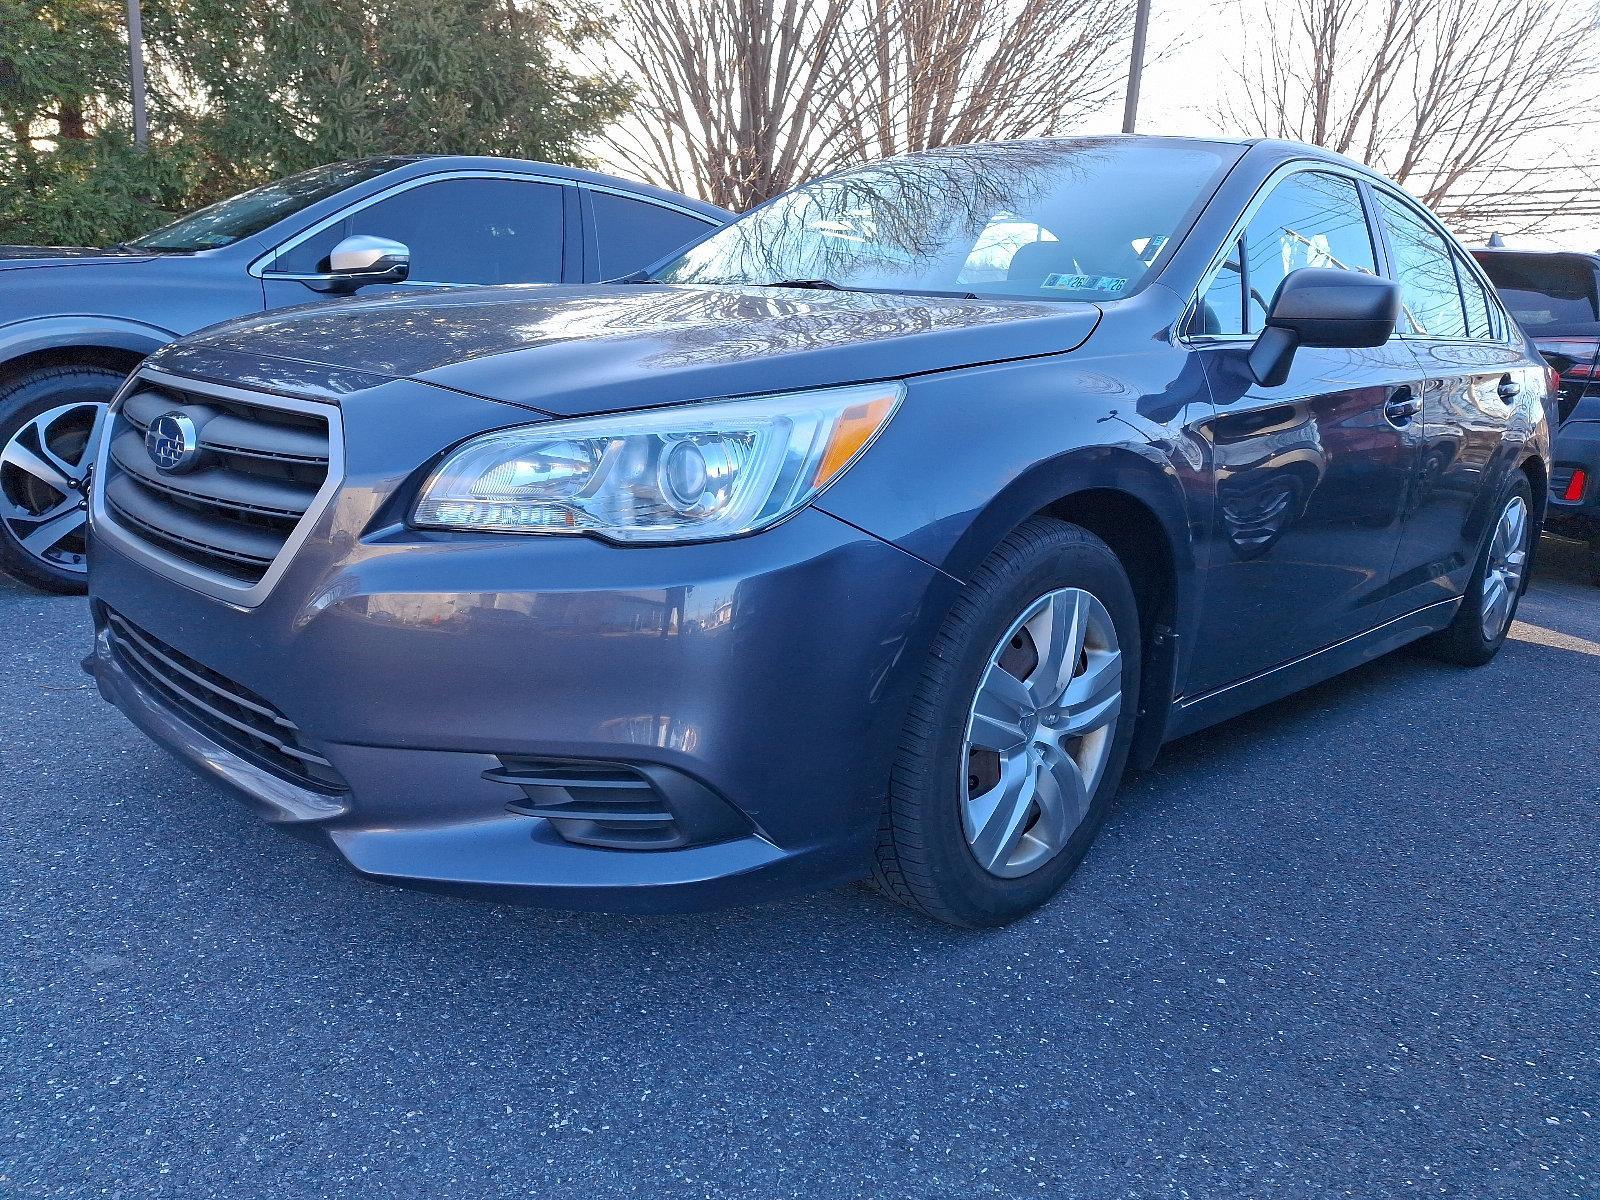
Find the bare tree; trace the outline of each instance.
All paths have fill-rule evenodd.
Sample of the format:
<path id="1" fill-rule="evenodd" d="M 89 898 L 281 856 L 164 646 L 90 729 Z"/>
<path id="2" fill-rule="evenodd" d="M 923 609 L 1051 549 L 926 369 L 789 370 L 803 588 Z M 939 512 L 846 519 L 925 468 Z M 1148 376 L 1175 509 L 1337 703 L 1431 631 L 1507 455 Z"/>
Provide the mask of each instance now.
<path id="1" fill-rule="evenodd" d="M 1110 98 L 1124 74 L 1131 0 L 619 0 L 618 51 L 637 88 L 635 112 L 609 135 L 610 155 L 649 179 L 733 208 L 748 208 L 803 180 L 863 158 L 975 141 L 1057 132 Z"/>
<path id="2" fill-rule="evenodd" d="M 1246 34 L 1234 66 L 1235 88 L 1223 116 L 1246 133 L 1308 141 L 1351 156 L 1390 174 L 1447 217 L 1472 225 L 1481 214 L 1485 180 L 1494 179 L 1494 196 L 1526 195 L 1541 188 L 1539 174 L 1517 169 L 1530 139 L 1553 139 L 1581 124 L 1582 108 L 1573 103 L 1597 70 L 1597 11 L 1591 0 L 1295 0 L 1284 3 L 1265 2 L 1246 16 Z"/>

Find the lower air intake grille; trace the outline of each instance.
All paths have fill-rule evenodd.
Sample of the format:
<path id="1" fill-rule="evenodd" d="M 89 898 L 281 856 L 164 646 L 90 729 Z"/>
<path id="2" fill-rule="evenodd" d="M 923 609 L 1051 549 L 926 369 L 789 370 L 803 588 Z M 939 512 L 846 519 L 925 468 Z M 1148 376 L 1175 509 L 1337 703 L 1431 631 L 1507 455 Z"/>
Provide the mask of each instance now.
<path id="1" fill-rule="evenodd" d="M 695 780 L 668 767 L 501 756 L 501 767 L 484 773 L 485 780 L 520 787 L 525 799 L 507 804 L 510 812 L 547 819 L 564 840 L 577 844 L 618 850 L 667 850 L 720 841 L 750 833 L 750 825 L 723 799 Z"/>
<path id="2" fill-rule="evenodd" d="M 298 728 L 265 700 L 160 641 L 110 609 L 102 608 L 107 634 L 118 664 L 193 724 L 197 725 L 228 747 L 266 765 L 296 783 L 323 792 L 343 791 L 346 785 L 327 759 L 303 746 Z"/>

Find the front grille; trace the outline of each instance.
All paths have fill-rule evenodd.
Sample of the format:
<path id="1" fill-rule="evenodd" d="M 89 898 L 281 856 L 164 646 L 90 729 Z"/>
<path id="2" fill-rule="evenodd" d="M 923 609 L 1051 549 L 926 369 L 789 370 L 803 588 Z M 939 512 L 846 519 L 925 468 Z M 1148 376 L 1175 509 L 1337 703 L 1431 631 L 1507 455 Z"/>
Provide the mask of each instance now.
<path id="1" fill-rule="evenodd" d="M 145 380 L 121 402 L 110 430 L 102 493 L 106 510 L 122 531 L 167 555 L 245 587 L 262 579 L 311 507 L 330 475 L 330 418 L 318 411 L 287 407 L 269 397 L 242 399 Z M 199 445 L 190 470 L 175 474 L 158 468 L 145 444 L 149 425 L 168 415 L 187 417 L 193 424 Z"/>
<path id="2" fill-rule="evenodd" d="M 109 642 L 120 666 L 157 694 L 174 709 L 228 747 L 267 766 L 296 783 L 323 792 L 343 791 L 346 786 L 329 760 L 304 746 L 297 726 L 265 700 L 158 639 L 103 605 L 101 609 Z"/>
<path id="3" fill-rule="evenodd" d="M 521 788 L 525 798 L 506 805 L 511 812 L 547 819 L 561 838 L 576 844 L 616 850 L 665 850 L 720 841 L 750 833 L 749 824 L 724 800 L 700 782 L 674 770 L 656 765 L 500 756 L 501 767 L 484 772 L 484 779 Z"/>

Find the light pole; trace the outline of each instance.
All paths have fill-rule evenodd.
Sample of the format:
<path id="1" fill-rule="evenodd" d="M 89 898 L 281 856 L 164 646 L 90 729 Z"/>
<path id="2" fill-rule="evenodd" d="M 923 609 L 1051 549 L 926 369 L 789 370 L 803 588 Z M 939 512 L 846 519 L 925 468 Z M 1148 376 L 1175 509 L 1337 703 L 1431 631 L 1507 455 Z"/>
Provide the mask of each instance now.
<path id="1" fill-rule="evenodd" d="M 1137 0 L 1135 23 L 1122 129 L 1123 134 L 1133 134 L 1135 130 L 1141 78 L 1146 46 L 1151 0 Z"/>
<path id="2" fill-rule="evenodd" d="M 135 145 L 142 150 L 148 146 L 148 124 L 146 106 L 146 81 L 142 42 L 142 21 L 140 0 L 127 0 L 127 19 L 132 110 Z"/>

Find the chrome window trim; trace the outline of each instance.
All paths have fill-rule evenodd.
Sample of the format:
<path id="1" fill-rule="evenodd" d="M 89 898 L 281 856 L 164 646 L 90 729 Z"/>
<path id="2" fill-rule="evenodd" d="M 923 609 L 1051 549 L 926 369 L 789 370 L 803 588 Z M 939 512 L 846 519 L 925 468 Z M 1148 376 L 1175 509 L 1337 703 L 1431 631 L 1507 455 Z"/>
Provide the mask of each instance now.
<path id="1" fill-rule="evenodd" d="M 263 602 L 318 523 L 322 520 L 344 482 L 344 448 L 341 413 L 336 404 L 293 399 L 272 393 L 237 388 L 179 376 L 153 367 L 141 367 L 121 386 L 102 420 L 90 497 L 91 536 L 114 546 L 117 550 L 164 577 L 210 597 L 249 609 Z M 328 421 L 328 475 L 308 508 L 260 579 L 249 585 L 162 552 L 157 547 L 122 529 L 104 505 L 104 489 L 114 424 L 126 397 L 136 391 L 143 381 L 201 395 L 211 395 L 257 406 L 313 414 Z"/>
<path id="2" fill-rule="evenodd" d="M 661 198 L 607 185 L 577 181 L 575 186 L 593 192 L 598 192 L 636 201 L 672 211 L 696 220 L 712 228 L 721 228 L 729 222 L 716 219 L 705 214 Z"/>
<path id="3" fill-rule="evenodd" d="M 1322 173 L 1346 179 L 1354 186 L 1368 226 L 1369 240 L 1375 239 L 1379 231 L 1374 225 L 1375 214 L 1368 212 L 1360 184 L 1370 181 L 1367 176 L 1336 163 L 1315 159 L 1295 159 L 1280 165 L 1260 185 L 1211 258 L 1197 286 L 1190 295 L 1176 324 L 1177 342 L 1193 349 L 1254 343 L 1260 333 L 1218 334 L 1184 334 L 1204 292 L 1225 261 L 1228 252 L 1273 191 L 1288 178 L 1298 173 Z M 1384 256 L 1377 241 L 1373 240 L 1374 262 L 1381 267 Z"/>
<path id="4" fill-rule="evenodd" d="M 455 170 L 434 173 L 400 181 L 329 216 L 265 252 L 251 262 L 247 272 L 256 278 L 294 282 L 325 280 L 331 276 L 315 274 L 308 275 L 273 271 L 267 266 L 280 255 L 289 252 L 335 223 L 346 219 L 383 200 L 423 185 L 457 179 L 496 179 L 564 187 L 579 187 L 579 181 L 541 174 L 500 171 Z M 404 283 L 419 286 L 480 286 L 407 279 Z"/>

